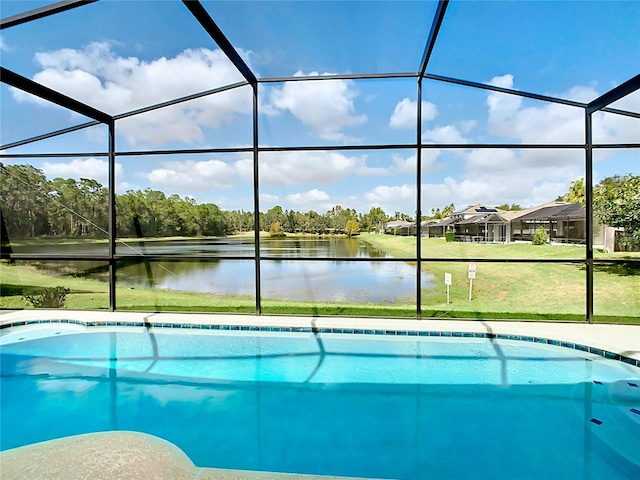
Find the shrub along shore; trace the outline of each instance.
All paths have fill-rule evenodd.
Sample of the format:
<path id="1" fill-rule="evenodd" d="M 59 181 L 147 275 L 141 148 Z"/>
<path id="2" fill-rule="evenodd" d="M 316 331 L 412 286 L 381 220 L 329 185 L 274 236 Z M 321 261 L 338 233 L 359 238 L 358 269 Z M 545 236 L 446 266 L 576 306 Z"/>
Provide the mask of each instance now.
<path id="1" fill-rule="evenodd" d="M 421 290 L 422 317 L 442 318 L 526 319 L 553 321 L 584 321 L 585 301 L 585 264 L 572 262 L 584 258 L 584 246 L 566 246 L 519 244 L 493 245 L 446 242 L 441 239 L 421 239 L 423 280 L 431 285 Z M 49 271 L 34 262 L 21 262 L 12 265 L 4 261 L 0 265 L 0 308 L 31 308 L 28 296 L 39 290 L 63 286 L 68 290 L 63 307 L 73 309 L 108 309 L 108 284 L 98 276 L 78 276 L 77 272 Z M 221 295 L 127 286 L 117 286 L 117 310 L 254 313 L 256 308 L 253 296 Z M 631 263 L 620 265 L 596 265 L 594 273 L 594 308 L 596 320 L 617 323 L 640 323 L 640 271 Z M 275 299 L 262 299 L 263 313 L 288 314 L 416 317 L 415 298 L 409 298 L 393 304 L 354 304 L 347 302 L 328 302 L 282 301 Z M 361 234 L 361 240 L 397 258 L 415 258 L 416 238 L 369 234 Z M 471 302 L 469 296 L 468 263 L 465 258 L 481 260 L 477 262 Z M 640 253 L 605 254 L 597 252 L 596 259 L 639 259 Z M 446 300 L 445 273 L 451 273 L 450 304 Z M 567 263 L 544 263 L 545 259 L 567 259 Z"/>

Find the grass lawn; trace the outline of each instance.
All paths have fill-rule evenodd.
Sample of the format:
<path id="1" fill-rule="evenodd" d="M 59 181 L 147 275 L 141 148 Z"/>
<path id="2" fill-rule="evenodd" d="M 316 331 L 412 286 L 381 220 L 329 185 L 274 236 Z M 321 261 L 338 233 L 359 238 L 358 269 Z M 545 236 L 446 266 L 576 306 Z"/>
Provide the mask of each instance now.
<path id="1" fill-rule="evenodd" d="M 422 239 L 423 271 L 427 273 L 422 291 L 422 316 L 440 318 L 494 318 L 583 321 L 585 308 L 585 268 L 583 263 L 516 262 L 523 259 L 566 259 L 571 261 L 585 258 L 584 246 L 534 246 L 530 244 L 487 245 L 445 241 L 440 239 Z M 26 262 L 19 262 L 16 266 L 0 261 L 0 308 L 31 308 L 30 304 L 22 296 L 29 291 L 61 285 L 72 290 L 66 297 L 65 307 L 73 309 L 108 309 L 109 295 L 104 272 L 86 276 L 78 276 L 72 271 L 59 271 L 55 276 Z M 117 310 L 220 312 L 255 313 L 255 301 L 252 296 L 221 295 L 124 286 L 116 288 Z M 621 323 L 640 323 L 640 271 L 636 265 L 596 263 L 594 274 L 594 308 L 597 321 Z M 263 299 L 263 313 L 285 314 L 405 317 L 416 317 L 416 307 L 411 301 L 390 305 L 300 302 Z M 361 234 L 360 239 L 396 257 L 415 258 L 416 238 L 369 234 Z M 468 261 L 446 261 L 454 259 L 509 259 L 515 262 L 477 262 L 472 298 L 469 302 Z M 607 254 L 596 252 L 596 260 L 621 259 L 640 259 L 640 254 L 619 253 Z M 453 275 L 450 290 L 450 303 L 446 302 L 445 272 Z"/>
<path id="2" fill-rule="evenodd" d="M 516 318 L 575 320 L 583 320 L 586 300 L 586 271 L 583 263 L 552 263 L 534 262 L 520 263 L 515 260 L 562 259 L 575 260 L 585 258 L 585 246 L 513 244 L 473 244 L 458 242 L 447 242 L 442 239 L 422 238 L 422 257 L 429 260 L 422 263 L 423 270 L 432 276 L 433 287 L 422 289 L 423 316 L 481 318 Z M 596 264 L 594 271 L 594 312 L 596 320 L 621 323 L 640 323 L 640 268 Z M 370 234 L 361 234 L 362 240 L 396 257 L 415 257 L 417 238 Z M 514 263 L 480 262 L 476 264 L 476 277 L 473 282 L 473 300 L 469 301 L 468 262 L 447 262 L 446 258 L 493 259 L 510 259 Z M 640 259 L 640 253 L 622 253 L 606 254 L 597 251 L 596 260 L 619 259 Z M 452 273 L 452 284 L 450 288 L 450 304 L 446 303 L 445 273 Z"/>
<path id="3" fill-rule="evenodd" d="M 103 280 L 94 279 L 70 275 L 54 276 L 32 265 L 12 265 L 2 262 L 0 266 L 0 308 L 30 308 L 31 304 L 23 298 L 24 293 L 44 288 L 63 286 L 71 290 L 66 298 L 65 307 L 72 309 L 109 309 L 108 284 Z M 207 295 L 200 293 L 144 288 L 132 288 L 123 286 L 116 289 L 117 309 L 126 310 L 219 312 L 241 312 L 250 313 L 255 312 L 255 302 L 252 297 Z"/>

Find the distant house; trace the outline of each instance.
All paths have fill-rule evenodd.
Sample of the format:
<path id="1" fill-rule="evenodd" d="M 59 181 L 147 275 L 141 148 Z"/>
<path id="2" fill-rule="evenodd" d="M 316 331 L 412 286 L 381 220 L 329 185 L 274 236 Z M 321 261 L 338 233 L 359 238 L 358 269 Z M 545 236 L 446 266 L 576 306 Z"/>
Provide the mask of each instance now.
<path id="1" fill-rule="evenodd" d="M 405 236 L 416 235 L 416 223 L 402 220 L 395 220 L 386 223 L 384 230 L 386 234 L 398 235 Z"/>
<path id="2" fill-rule="evenodd" d="M 426 237 L 431 237 L 440 238 L 444 237 L 446 232 L 453 229 L 453 225 L 459 220 L 447 217 L 442 219 L 433 220 L 422 222 L 421 227 L 422 235 Z"/>
<path id="3" fill-rule="evenodd" d="M 564 202 L 550 202 L 521 211 L 510 212 L 511 230 L 511 240 L 531 242 L 536 230 L 541 227 L 547 232 L 551 241 L 559 243 L 585 243 L 586 235 L 586 210 L 579 204 L 572 204 Z"/>
<path id="4" fill-rule="evenodd" d="M 492 242 L 503 243 L 508 241 L 508 229 L 509 221 L 502 215 L 506 212 L 503 210 L 478 204 L 453 212 L 451 218 L 456 241 L 477 242 Z"/>
<path id="5" fill-rule="evenodd" d="M 420 225 L 421 237 L 443 238 L 447 231 L 454 231 L 454 241 L 492 243 L 531 242 L 537 229 L 541 227 L 548 233 L 551 242 L 556 243 L 582 244 L 586 243 L 586 210 L 579 204 L 573 204 L 565 202 L 553 201 L 520 210 L 507 211 L 479 204 L 473 205 L 454 212 L 447 218 L 422 221 Z M 593 245 L 597 248 L 603 248 L 609 251 L 622 250 L 617 239 L 624 233 L 618 229 L 601 225 L 594 219 Z M 406 236 L 416 236 L 416 223 L 397 220 L 385 223 L 385 233 Z"/>

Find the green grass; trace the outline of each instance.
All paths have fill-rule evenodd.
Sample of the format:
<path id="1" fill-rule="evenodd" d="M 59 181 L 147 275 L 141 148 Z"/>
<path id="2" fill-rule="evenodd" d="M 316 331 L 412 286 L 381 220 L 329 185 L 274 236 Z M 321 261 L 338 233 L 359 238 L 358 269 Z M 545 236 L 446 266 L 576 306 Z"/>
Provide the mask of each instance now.
<path id="1" fill-rule="evenodd" d="M 555 319 L 584 320 L 586 297 L 586 271 L 583 263 L 550 263 L 536 262 L 518 263 L 478 262 L 476 278 L 473 282 L 473 297 L 469 302 L 468 262 L 447 262 L 447 258 L 530 260 L 557 259 L 576 260 L 585 258 L 585 248 L 581 246 L 566 246 L 519 244 L 496 245 L 468 244 L 460 242 L 446 242 L 441 239 L 422 239 L 422 256 L 430 260 L 422 263 L 423 270 L 433 276 L 434 288 L 422 288 L 423 316 L 454 318 L 502 318 L 548 320 Z M 624 323 L 640 323 L 640 270 L 625 266 L 596 265 L 594 272 L 594 310 L 597 321 Z M 416 256 L 416 237 L 400 237 L 384 235 L 362 234 L 362 240 L 396 257 L 407 258 Z M 639 253 L 609 254 L 598 252 L 597 259 L 640 259 Z M 450 303 L 446 304 L 445 272 L 452 274 L 453 283 L 450 289 Z"/>
<path id="2" fill-rule="evenodd" d="M 583 263 L 505 262 L 477 262 L 477 278 L 473 282 L 473 297 L 469 302 L 468 262 L 446 261 L 453 258 L 500 259 L 564 259 L 572 261 L 584 258 L 585 250 L 583 246 L 534 246 L 530 244 L 486 245 L 449 242 L 438 239 L 422 239 L 423 257 L 430 259 L 422 263 L 424 271 L 432 275 L 430 279 L 433 285 L 422 289 L 422 317 L 437 318 L 505 319 L 556 321 L 584 321 L 585 301 L 585 268 Z M 109 296 L 104 271 L 80 277 L 73 271 L 62 269 L 53 274 L 26 262 L 15 265 L 0 261 L 0 308 L 30 308 L 30 304 L 23 298 L 24 294 L 40 288 L 63 286 L 71 289 L 64 307 L 72 309 L 109 309 Z M 255 313 L 255 301 L 252 296 L 218 295 L 124 286 L 116 288 L 117 310 Z M 594 306 L 596 321 L 618 323 L 640 323 L 640 271 L 630 264 L 596 264 L 594 274 Z M 416 316 L 415 306 L 410 299 L 399 304 L 356 304 L 345 302 L 318 303 L 263 299 L 262 306 L 263 313 L 315 315 L 404 317 L 412 318 Z M 395 257 L 415 258 L 416 238 L 365 234 L 359 238 Z M 621 253 L 605 254 L 597 252 L 597 260 L 640 258 L 640 254 Z M 445 272 L 452 274 L 453 284 L 450 288 L 450 303 L 446 303 Z"/>
<path id="3" fill-rule="evenodd" d="M 63 285 L 72 291 L 66 297 L 65 307 L 72 309 L 109 309 L 109 297 L 108 284 L 102 280 L 71 275 L 60 272 L 56 277 L 31 265 L 11 265 L 3 261 L 0 265 L 0 308 L 28 308 L 32 306 L 21 296 L 30 291 Z M 255 302 L 252 297 L 242 296 L 220 296 L 189 292 L 143 288 L 123 287 L 116 288 L 117 309 L 128 310 L 159 311 L 241 312 L 248 313 L 255 312 Z"/>

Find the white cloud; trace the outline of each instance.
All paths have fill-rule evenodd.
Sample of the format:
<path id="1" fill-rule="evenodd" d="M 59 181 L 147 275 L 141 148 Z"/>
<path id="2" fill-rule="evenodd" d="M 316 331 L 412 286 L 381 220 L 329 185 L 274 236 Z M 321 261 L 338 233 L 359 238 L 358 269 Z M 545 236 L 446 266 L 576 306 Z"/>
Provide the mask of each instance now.
<path id="1" fill-rule="evenodd" d="M 494 205 L 506 202 L 529 206 L 549 201 L 566 192 L 571 181 L 584 176 L 585 154 L 583 149 L 550 149 L 513 150 L 509 149 L 478 149 L 458 152 L 466 163 L 456 178 L 447 177 L 440 185 L 431 185 L 423 191 L 423 198 L 433 206 L 441 207 L 444 202 L 462 206 L 475 203 Z M 515 143 L 548 144 L 572 143 L 579 144 L 584 143 L 584 111 L 578 108 L 551 103 L 530 101 L 514 95 L 492 92 L 487 95 L 488 119 L 487 128 L 489 133 Z M 610 114 L 596 113 L 593 121 L 594 141 L 607 142 L 637 141 L 640 131 L 638 122 L 628 118 Z M 576 86 L 567 92 L 549 95 L 556 97 L 588 102 L 600 95 L 593 86 Z M 512 74 L 491 79 L 491 84 L 507 88 L 515 88 Z M 444 142 L 446 137 L 455 138 L 456 131 L 430 132 L 429 138 Z M 463 125 L 458 123 L 460 130 L 465 131 Z"/>
<path id="2" fill-rule="evenodd" d="M 440 207 L 443 199 L 458 206 L 481 203 L 493 206 L 504 203 L 516 203 L 525 207 L 547 202 L 566 192 L 569 182 L 584 175 L 584 152 L 536 150 L 532 151 L 488 150 L 474 150 L 466 154 L 466 163 L 462 176 L 458 178 L 447 177 L 439 187 L 430 186 L 438 195 L 432 196 L 427 188 L 422 194 L 429 207 Z"/>
<path id="3" fill-rule="evenodd" d="M 269 209 L 278 204 L 279 196 L 277 195 L 266 193 L 260 193 L 259 196 L 260 207 L 261 211 L 265 211 Z"/>
<path id="4" fill-rule="evenodd" d="M 395 154 L 392 161 L 392 171 L 403 174 L 416 174 L 417 162 L 417 158 L 416 154 L 405 157 Z M 435 162 L 440 155 L 440 149 L 422 149 L 421 162 L 422 172 L 426 173 L 438 170 L 441 166 Z"/>
<path id="5" fill-rule="evenodd" d="M 304 185 L 314 184 L 329 185 L 341 180 L 353 174 L 364 176 L 383 174 L 382 169 L 369 168 L 366 163 L 367 155 L 347 156 L 338 152 L 320 151 L 294 151 L 292 152 L 265 152 L 260 155 L 259 173 L 261 183 L 271 186 Z M 235 167 L 240 176 L 246 181 L 253 181 L 253 161 L 249 158 L 245 158 L 236 162 Z"/>
<path id="6" fill-rule="evenodd" d="M 463 144 L 468 143 L 468 140 L 463 136 L 455 125 L 447 125 L 445 126 L 437 127 L 424 131 L 422 134 L 423 141 L 429 141 L 434 143 L 451 144 Z"/>
<path id="7" fill-rule="evenodd" d="M 118 182 L 116 186 L 116 193 L 118 194 L 122 194 L 128 191 L 133 191 L 142 190 L 145 188 L 138 184 L 134 184 L 127 182 Z"/>
<path id="8" fill-rule="evenodd" d="M 152 61 L 143 61 L 136 57 L 119 57 L 108 42 L 93 42 L 81 49 L 64 49 L 37 53 L 34 58 L 41 70 L 32 77 L 36 81 L 111 114 L 121 113 L 243 80 L 239 73 L 220 50 L 198 49 L 187 49 L 172 58 L 161 57 Z M 215 128 L 233 121 L 236 116 L 251 113 L 252 99 L 249 89 L 236 89 L 224 93 L 210 96 L 191 102 L 129 118 L 117 122 L 118 131 L 132 144 L 143 142 L 162 144 L 175 140 L 191 142 L 203 139 L 202 127 Z M 13 96 L 20 101 L 37 101 L 31 96 L 13 88 Z"/>
<path id="9" fill-rule="evenodd" d="M 513 171 L 518 168 L 516 155 L 513 150 L 507 149 L 477 149 L 469 152 L 466 156 L 467 160 L 466 167 L 471 170 L 492 171 Z"/>
<path id="10" fill-rule="evenodd" d="M 74 159 L 69 162 L 58 162 L 54 163 L 48 162 L 44 162 L 42 166 L 42 170 L 48 178 L 54 178 L 58 177 L 65 178 L 72 178 L 78 180 L 81 178 L 95 179 L 103 185 L 108 186 L 109 167 L 107 161 L 91 157 L 84 159 Z M 121 164 L 116 163 L 116 178 L 120 177 L 124 174 L 124 170 Z"/>
<path id="11" fill-rule="evenodd" d="M 364 194 L 364 198 L 366 199 L 369 206 L 376 206 L 380 207 L 389 214 L 391 214 L 396 211 L 412 215 L 415 210 L 416 202 L 416 185 L 404 184 L 392 186 L 381 185 Z"/>
<path id="12" fill-rule="evenodd" d="M 351 80 L 315 80 L 313 81 L 301 81 L 285 82 L 282 87 L 272 89 L 269 96 L 269 104 L 262 110 L 268 114 L 273 114 L 279 111 L 288 111 L 305 125 L 310 128 L 315 136 L 324 139 L 346 141 L 351 139 L 342 132 L 344 128 L 359 126 L 367 121 L 366 115 L 356 113 L 354 104 L 354 100 L 359 94 Z M 311 72 L 308 76 L 319 76 L 319 72 Z M 293 76 L 303 76 L 303 72 L 298 71 Z"/>
<path id="13" fill-rule="evenodd" d="M 495 92 L 490 92 L 487 98 L 487 104 L 489 108 L 488 131 L 501 137 L 523 143 L 583 143 L 585 139 L 585 129 L 584 111 L 579 108 L 554 103 L 536 102 L 536 106 L 525 107 L 523 97 Z M 577 87 L 572 88 L 569 92 L 553 95 L 563 98 L 571 98 L 578 101 L 589 101 L 599 95 L 592 87 Z M 491 80 L 491 84 L 507 88 L 514 89 L 514 80 L 512 75 L 508 74 L 501 77 L 495 77 Z"/>
<path id="14" fill-rule="evenodd" d="M 313 189 L 306 192 L 291 194 L 286 196 L 286 199 L 291 208 L 302 211 L 307 211 L 311 210 L 318 211 L 325 211 L 331 208 L 332 204 L 330 200 L 330 196 L 325 192 L 317 189 Z"/>
<path id="15" fill-rule="evenodd" d="M 182 192 L 205 191 L 218 188 L 232 188 L 236 172 L 235 168 L 231 165 L 219 160 L 208 160 L 206 161 L 179 161 L 161 162 L 162 168 L 154 169 L 145 175 L 147 179 L 153 187 L 162 187 L 167 188 L 169 192 L 178 191 Z"/>
<path id="16" fill-rule="evenodd" d="M 417 101 L 412 101 L 408 98 L 404 98 L 395 106 L 394 111 L 390 118 L 389 127 L 396 129 L 408 129 L 415 128 L 417 116 Z M 422 103 L 422 121 L 426 121 L 434 119 L 437 114 L 437 107 L 432 103 L 424 101 Z"/>
<path id="17" fill-rule="evenodd" d="M 468 133 L 477 125 L 477 121 L 475 120 L 464 120 L 466 121 L 461 121 L 456 124 L 459 126 L 459 130 L 463 133 Z"/>
<path id="18" fill-rule="evenodd" d="M 0 51 L 6 52 L 10 51 L 10 49 L 8 45 L 4 36 L 0 35 Z"/>
<path id="19" fill-rule="evenodd" d="M 545 144 L 561 144 L 566 143 L 581 144 L 585 143 L 585 118 L 583 109 L 554 103 L 528 101 L 534 106 L 525 106 L 526 100 L 518 96 L 492 92 L 487 95 L 488 115 L 488 132 L 516 143 Z M 594 143 L 620 143 L 640 141 L 640 122 L 636 119 L 614 114 L 595 112 L 592 123 Z M 554 166 L 558 167 L 577 164 L 584 161 L 584 152 L 577 150 L 551 150 L 525 151 L 520 154 L 521 165 L 544 168 Z M 574 86 L 566 92 L 549 94 L 554 97 L 565 98 L 586 103 L 600 96 L 594 86 Z M 616 107 L 637 110 L 640 103 L 640 93 L 617 102 Z M 489 83 L 508 88 L 514 88 L 514 80 L 512 75 L 505 75 L 501 77 L 494 77 Z M 536 173 L 532 170 L 535 179 L 540 179 L 544 172 Z M 503 168 L 509 168 L 508 163 L 502 163 Z M 480 158 L 469 158 L 475 162 Z M 578 176 L 584 175 L 581 171 Z"/>
<path id="20" fill-rule="evenodd" d="M 639 119 L 611 113 L 601 112 L 597 112 L 592 116 L 593 136 L 594 143 L 640 143 L 640 121 Z M 640 112 L 639 106 L 630 103 L 622 106 L 617 105 L 613 108 L 619 108 L 631 111 Z"/>
<path id="21" fill-rule="evenodd" d="M 632 93 L 609 105 L 609 107 L 639 113 L 640 111 L 640 91 L 636 90 L 636 91 Z"/>

